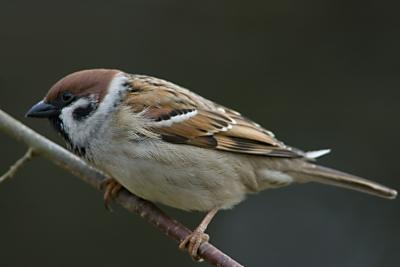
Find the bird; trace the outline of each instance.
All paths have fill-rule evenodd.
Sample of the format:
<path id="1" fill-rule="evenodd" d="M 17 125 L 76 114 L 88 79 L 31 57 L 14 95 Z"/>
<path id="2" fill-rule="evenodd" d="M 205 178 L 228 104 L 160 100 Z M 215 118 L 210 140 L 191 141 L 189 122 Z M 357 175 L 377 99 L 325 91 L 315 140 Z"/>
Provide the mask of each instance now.
<path id="1" fill-rule="evenodd" d="M 145 200 L 183 210 L 205 212 L 204 218 L 191 234 L 181 241 L 179 247 L 188 250 L 193 259 L 200 260 L 198 250 L 201 244 L 210 240 L 205 230 L 219 210 L 228 209 L 243 201 L 247 195 L 270 189 L 297 183 L 315 182 L 347 188 L 393 200 L 397 194 L 396 190 L 360 177 L 316 164 L 316 159 L 330 152 L 326 149 L 307 152 L 287 145 L 277 139 L 273 133 L 234 110 L 207 99 L 183 87 L 162 79 L 144 75 L 131 74 L 115 69 L 89 69 L 75 72 L 66 76 L 55 83 L 44 97 L 27 112 L 26 117 L 46 118 L 65 141 L 67 148 L 111 177 L 106 183 L 104 197 L 107 202 L 113 199 L 122 187 Z"/>

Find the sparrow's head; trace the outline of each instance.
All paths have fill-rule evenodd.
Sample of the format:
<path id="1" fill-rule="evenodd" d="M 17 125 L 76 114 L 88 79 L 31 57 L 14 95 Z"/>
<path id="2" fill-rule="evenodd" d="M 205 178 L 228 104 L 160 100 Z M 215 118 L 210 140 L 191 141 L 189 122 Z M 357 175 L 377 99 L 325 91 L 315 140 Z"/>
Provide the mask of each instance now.
<path id="1" fill-rule="evenodd" d="M 44 99 L 32 107 L 26 114 L 27 117 L 44 118 L 50 118 L 59 116 L 65 108 L 74 107 L 73 112 L 74 116 L 79 119 L 83 117 L 87 113 L 91 112 L 95 107 L 96 103 L 101 102 L 107 92 L 109 85 L 114 77 L 119 71 L 115 70 L 101 69 L 93 69 L 91 70 L 84 70 L 70 74 L 60 80 L 51 87 Z"/>
<path id="2" fill-rule="evenodd" d="M 116 86 L 121 87 L 123 82 L 122 76 L 123 72 L 117 70 L 101 69 L 93 69 L 91 70 L 85 70 L 73 73 L 63 78 L 53 85 L 43 100 L 36 104 L 27 112 L 26 116 L 36 118 L 48 118 L 67 141 L 75 141 L 70 134 L 77 134 L 87 128 L 87 121 L 96 114 L 99 108 L 111 89 L 112 85 L 117 82 Z"/>

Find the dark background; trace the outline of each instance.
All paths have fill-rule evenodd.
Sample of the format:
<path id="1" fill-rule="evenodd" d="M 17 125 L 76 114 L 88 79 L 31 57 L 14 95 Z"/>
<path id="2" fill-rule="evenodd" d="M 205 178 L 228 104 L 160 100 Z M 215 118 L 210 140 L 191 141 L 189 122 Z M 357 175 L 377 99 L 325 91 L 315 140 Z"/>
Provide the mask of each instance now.
<path id="1" fill-rule="evenodd" d="M 400 173 L 398 164 L 400 99 L 399 59 L 400 37 L 398 7 L 386 1 L 298 1 L 292 0 L 250 1 L 31 1 L 1 0 L 0 5 L 0 107 L 52 140 L 61 142 L 45 121 L 28 120 L 23 117 L 28 108 L 42 98 L 50 86 L 61 77 L 76 70 L 98 67 L 117 68 L 133 73 L 149 74 L 173 81 L 211 99 L 238 110 L 276 133 L 279 138 L 288 144 L 305 149 L 333 148 L 332 154 L 321 159 L 319 163 L 364 176 L 400 189 Z M 221 212 L 208 229 L 214 244 L 247 266 L 399 266 L 400 200 L 389 201 L 351 191 L 319 185 L 308 184 L 267 191 L 251 197 L 233 210 Z M 116 207 L 116 212 L 110 213 L 103 208 L 102 195 L 74 177 L 43 159 L 37 158 L 11 179 L 0 185 L 0 266 L 194 266 L 190 258 L 177 250 L 177 244 L 162 235 L 138 217 Z M 0 132 L 0 169 L 3 173 L 24 152 L 25 148 Z M 192 228 L 200 221 L 201 215 L 161 207 L 166 211 Z"/>

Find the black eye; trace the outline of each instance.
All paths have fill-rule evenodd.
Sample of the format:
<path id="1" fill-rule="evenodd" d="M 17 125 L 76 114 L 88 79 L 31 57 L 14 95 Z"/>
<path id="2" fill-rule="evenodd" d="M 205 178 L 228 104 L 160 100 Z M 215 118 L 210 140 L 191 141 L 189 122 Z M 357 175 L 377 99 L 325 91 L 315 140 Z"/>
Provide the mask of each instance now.
<path id="1" fill-rule="evenodd" d="M 74 95 L 72 93 L 68 92 L 64 92 L 61 96 L 61 99 L 63 103 L 69 103 L 74 99 Z"/>

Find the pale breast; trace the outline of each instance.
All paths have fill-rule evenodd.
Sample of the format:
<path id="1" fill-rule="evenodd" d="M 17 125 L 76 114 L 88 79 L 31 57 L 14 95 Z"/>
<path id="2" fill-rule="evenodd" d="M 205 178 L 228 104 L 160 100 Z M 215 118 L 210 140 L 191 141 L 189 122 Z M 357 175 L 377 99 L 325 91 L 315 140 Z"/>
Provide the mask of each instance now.
<path id="1" fill-rule="evenodd" d="M 95 148 L 94 161 L 98 167 L 110 174 L 131 192 L 145 199 L 181 209 L 207 211 L 215 207 L 229 208 L 244 199 L 245 195 L 249 191 L 249 187 L 243 181 L 243 176 L 247 180 L 255 179 L 252 166 L 243 166 L 244 163 L 225 153 L 183 145 L 175 145 L 156 140 L 120 143 L 108 146 L 104 145 Z"/>

